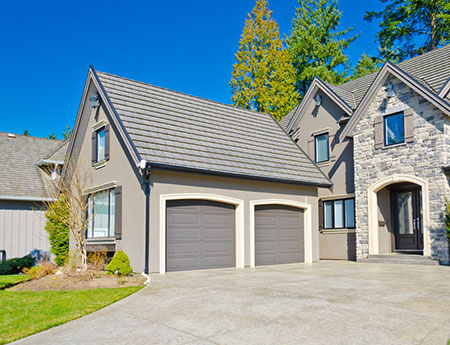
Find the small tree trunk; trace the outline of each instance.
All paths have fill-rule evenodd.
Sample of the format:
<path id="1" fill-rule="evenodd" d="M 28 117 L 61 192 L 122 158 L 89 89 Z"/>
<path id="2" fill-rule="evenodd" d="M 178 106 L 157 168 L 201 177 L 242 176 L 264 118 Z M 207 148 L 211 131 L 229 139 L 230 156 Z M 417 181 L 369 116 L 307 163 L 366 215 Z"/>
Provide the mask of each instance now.
<path id="1" fill-rule="evenodd" d="M 429 50 L 433 50 L 437 48 L 437 44 L 436 31 L 437 30 L 436 26 L 436 13 L 434 8 L 433 7 L 430 11 L 430 30 L 431 34 Z"/>

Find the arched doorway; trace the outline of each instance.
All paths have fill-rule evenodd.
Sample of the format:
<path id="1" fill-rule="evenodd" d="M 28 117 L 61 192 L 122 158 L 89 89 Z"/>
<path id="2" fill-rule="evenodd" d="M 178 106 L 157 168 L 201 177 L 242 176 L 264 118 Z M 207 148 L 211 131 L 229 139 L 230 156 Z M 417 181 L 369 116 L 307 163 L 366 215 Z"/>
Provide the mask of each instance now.
<path id="1" fill-rule="evenodd" d="M 404 253 L 430 255 L 428 228 L 428 186 L 426 181 L 414 176 L 404 175 L 395 175 L 379 181 L 368 189 L 368 204 L 369 208 L 368 212 L 369 240 L 369 254 Z"/>

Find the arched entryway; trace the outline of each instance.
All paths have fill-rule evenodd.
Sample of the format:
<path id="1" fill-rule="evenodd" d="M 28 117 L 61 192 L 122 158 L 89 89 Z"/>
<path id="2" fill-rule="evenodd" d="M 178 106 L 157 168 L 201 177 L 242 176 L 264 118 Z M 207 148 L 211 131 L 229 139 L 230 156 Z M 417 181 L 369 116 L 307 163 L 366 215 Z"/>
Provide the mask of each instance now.
<path id="1" fill-rule="evenodd" d="M 426 181 L 417 177 L 408 175 L 393 175 L 377 182 L 368 189 L 368 202 L 369 254 L 385 254 L 395 252 L 417 254 L 430 255 L 428 228 L 428 185 Z"/>

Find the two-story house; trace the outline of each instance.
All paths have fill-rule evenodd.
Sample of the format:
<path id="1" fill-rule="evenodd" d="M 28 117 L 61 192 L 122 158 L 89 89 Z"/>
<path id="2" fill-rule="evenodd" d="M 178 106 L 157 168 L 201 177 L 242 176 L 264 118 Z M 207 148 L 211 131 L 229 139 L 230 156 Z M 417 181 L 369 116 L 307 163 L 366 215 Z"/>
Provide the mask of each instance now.
<path id="1" fill-rule="evenodd" d="M 338 86 L 330 85 L 316 78 L 302 100 L 280 123 L 294 140 L 303 148 L 334 184 L 332 188 L 319 188 L 320 257 L 332 259 L 362 259 L 371 255 L 399 253 L 420 254 L 448 263 L 449 252 L 443 220 L 446 199 L 450 196 L 448 177 L 450 138 L 450 63 L 450 46 L 446 46 L 395 65 L 388 62 L 377 72 Z"/>

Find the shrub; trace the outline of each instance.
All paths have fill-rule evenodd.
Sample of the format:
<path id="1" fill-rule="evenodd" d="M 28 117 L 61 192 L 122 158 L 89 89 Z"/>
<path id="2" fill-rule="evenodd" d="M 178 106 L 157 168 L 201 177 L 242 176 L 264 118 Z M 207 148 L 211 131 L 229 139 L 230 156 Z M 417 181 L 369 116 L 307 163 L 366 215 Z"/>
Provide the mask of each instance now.
<path id="1" fill-rule="evenodd" d="M 45 215 L 47 219 L 47 222 L 45 228 L 49 235 L 49 240 L 51 248 L 51 252 L 55 255 L 55 263 L 60 266 L 66 263 L 69 255 L 69 226 L 68 228 L 69 220 L 69 210 L 66 198 L 63 194 L 59 199 L 50 205 Z"/>
<path id="2" fill-rule="evenodd" d="M 10 259 L 0 262 L 0 275 L 5 275 L 16 274 L 21 273 L 24 268 L 28 268 L 33 266 L 34 264 L 34 259 L 29 255 L 28 255 L 21 258 L 16 258 Z"/>
<path id="3" fill-rule="evenodd" d="M 106 269 L 107 273 L 113 274 L 117 274 L 119 276 L 127 276 L 132 273 L 132 267 L 130 266 L 130 262 L 128 256 L 122 251 L 124 250 L 120 250 L 115 253 L 115 254 L 111 261 L 107 266 Z"/>
<path id="4" fill-rule="evenodd" d="M 98 270 L 104 270 L 105 268 L 107 257 L 107 252 L 104 248 L 103 250 L 93 251 L 95 252 L 90 252 L 88 255 L 88 264 L 94 268 Z"/>
<path id="5" fill-rule="evenodd" d="M 24 268 L 22 271 L 32 279 L 37 279 L 41 278 L 45 276 L 54 274 L 56 271 L 56 265 L 50 262 L 41 262 L 38 266 L 29 268 Z"/>

